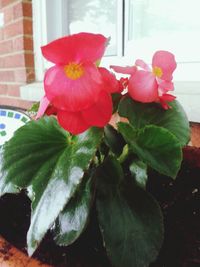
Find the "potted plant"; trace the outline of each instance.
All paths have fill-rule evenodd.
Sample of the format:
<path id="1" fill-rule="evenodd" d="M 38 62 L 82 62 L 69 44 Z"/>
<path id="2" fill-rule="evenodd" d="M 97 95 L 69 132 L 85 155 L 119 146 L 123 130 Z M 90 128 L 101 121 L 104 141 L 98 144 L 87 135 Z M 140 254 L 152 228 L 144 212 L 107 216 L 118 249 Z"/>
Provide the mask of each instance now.
<path id="1" fill-rule="evenodd" d="M 176 67 L 175 57 L 168 51 L 158 51 L 154 54 L 151 67 L 141 60 L 136 60 L 135 65 L 130 67 L 110 66 L 116 72 L 128 75 L 117 80 L 113 73 L 104 68 L 98 66 L 107 44 L 107 39 L 100 34 L 80 33 L 56 40 L 43 47 L 42 51 L 45 58 L 55 64 L 46 72 L 44 80 L 45 96 L 41 101 L 36 120 L 31 121 L 17 130 L 12 138 L 1 147 L 0 195 L 13 194 L 23 191 L 28 197 L 31 207 L 30 225 L 27 234 L 27 250 L 29 257 L 34 254 L 47 233 L 52 237 L 58 246 L 63 246 L 62 251 L 77 245 L 84 235 L 84 231 L 90 227 L 92 220 L 102 236 L 98 235 L 112 265 L 118 267 L 138 267 L 149 266 L 157 257 L 163 242 L 164 234 L 163 217 L 160 205 L 150 191 L 152 181 L 151 176 L 161 179 L 175 179 L 180 169 L 183 156 L 182 149 L 189 141 L 189 123 L 182 107 L 172 94 L 168 92 L 173 90 L 172 74 Z"/>

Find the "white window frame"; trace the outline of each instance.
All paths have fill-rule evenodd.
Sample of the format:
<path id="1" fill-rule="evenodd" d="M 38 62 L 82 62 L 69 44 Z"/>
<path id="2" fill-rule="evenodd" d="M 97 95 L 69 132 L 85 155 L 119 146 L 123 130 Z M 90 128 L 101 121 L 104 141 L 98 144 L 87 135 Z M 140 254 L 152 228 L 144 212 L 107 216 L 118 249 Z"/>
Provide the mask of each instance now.
<path id="1" fill-rule="evenodd" d="M 36 81 L 42 81 L 44 76 L 45 69 L 47 69 L 48 65 L 46 60 L 42 57 L 41 50 L 41 46 L 46 45 L 53 34 L 55 39 L 61 36 L 67 35 L 66 29 L 64 26 L 67 21 L 67 12 L 65 12 L 67 5 L 67 1 L 63 0 L 55 0 L 51 1 L 51 5 L 47 5 L 49 2 L 49 0 L 32 0 L 33 16 L 33 31 L 34 37 L 33 39 L 34 43 L 34 47 L 35 69 Z M 56 21 L 56 24 L 51 25 L 51 15 L 53 15 L 53 21 Z"/>
<path id="2" fill-rule="evenodd" d="M 49 4 L 49 0 L 32 0 L 33 10 L 33 21 L 34 43 L 34 49 L 36 77 L 36 81 L 42 81 L 44 75 L 45 69 L 47 69 L 51 64 L 46 61 L 42 56 L 40 47 L 48 43 L 50 40 L 55 39 L 68 34 L 67 27 L 66 26 L 68 22 L 67 12 L 64 12 L 67 10 L 68 0 L 51 0 L 51 5 Z M 117 0 L 118 7 L 117 10 L 117 18 L 118 16 L 117 25 L 118 30 L 117 35 L 117 56 L 111 56 L 106 57 L 106 62 L 110 61 L 112 58 L 117 59 L 122 58 L 123 54 L 123 44 L 122 40 L 123 36 L 123 12 L 121 8 L 123 4 L 123 0 Z M 52 21 L 57 22 L 52 25 Z"/>
<path id="3" fill-rule="evenodd" d="M 21 98 L 38 101 L 40 97 L 44 94 L 42 83 L 45 71 L 49 66 L 42 56 L 40 47 L 48 43 L 49 36 L 53 34 L 55 38 L 69 34 L 68 33 L 65 26 L 68 20 L 66 11 L 67 7 L 67 0 L 51 0 L 51 6 L 49 0 L 32 0 L 33 10 L 34 53 L 35 59 L 35 70 L 37 83 L 21 87 Z M 175 81 L 176 95 L 178 94 L 178 98 L 182 103 L 186 111 L 189 115 L 189 119 L 192 121 L 200 121 L 200 76 L 199 72 L 200 68 L 200 62 L 183 63 L 178 64 L 177 72 L 179 72 L 178 79 Z M 123 26 L 123 22 L 128 26 L 128 0 L 118 0 L 118 35 L 117 39 L 118 43 L 117 48 L 117 56 L 107 56 L 102 59 L 102 64 L 108 68 L 111 62 L 112 64 L 127 65 L 134 64 L 134 59 L 132 59 L 123 55 L 123 46 L 122 42 L 128 40 L 128 30 L 124 32 Z M 56 21 L 56 25 L 51 23 L 51 16 L 53 16 L 52 21 Z M 37 93 L 36 92 L 32 91 L 37 89 Z M 52 25 L 52 31 L 50 30 Z"/>

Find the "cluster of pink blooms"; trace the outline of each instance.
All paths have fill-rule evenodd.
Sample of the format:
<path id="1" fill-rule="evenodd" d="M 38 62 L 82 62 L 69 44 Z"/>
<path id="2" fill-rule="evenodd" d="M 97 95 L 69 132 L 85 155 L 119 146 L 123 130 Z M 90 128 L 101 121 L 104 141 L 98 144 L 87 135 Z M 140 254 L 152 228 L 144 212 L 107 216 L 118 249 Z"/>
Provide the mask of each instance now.
<path id="1" fill-rule="evenodd" d="M 117 80 L 114 74 L 106 69 L 98 66 L 98 63 L 102 58 L 106 48 L 107 40 L 102 34 L 80 33 L 58 39 L 41 48 L 43 56 L 49 61 L 56 65 L 47 70 L 44 80 L 45 95 L 41 101 L 38 113 L 37 118 L 41 117 L 44 113 L 49 114 L 56 114 L 59 124 L 65 129 L 73 134 L 78 134 L 83 132 L 92 126 L 103 127 L 109 122 L 112 115 L 113 107 L 111 94 L 116 93 L 120 93 L 127 87 L 128 93 L 134 100 L 145 103 L 156 102 L 160 102 L 164 109 L 169 109 L 168 103 L 176 98 L 167 92 L 173 90 L 172 74 L 176 67 L 176 62 L 172 53 L 165 51 L 159 51 L 154 54 L 152 61 L 152 69 L 143 60 L 136 60 L 135 65 L 131 67 L 110 66 L 114 71 L 123 74 L 127 74 L 130 78 Z"/>

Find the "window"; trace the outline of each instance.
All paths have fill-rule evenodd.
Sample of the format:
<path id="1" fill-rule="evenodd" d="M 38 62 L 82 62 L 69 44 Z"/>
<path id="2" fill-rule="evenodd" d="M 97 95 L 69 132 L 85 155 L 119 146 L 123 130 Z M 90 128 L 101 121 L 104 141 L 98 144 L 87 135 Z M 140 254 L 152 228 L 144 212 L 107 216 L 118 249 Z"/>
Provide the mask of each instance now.
<path id="1" fill-rule="evenodd" d="M 106 52 L 106 56 L 117 56 L 122 54 L 122 35 L 119 29 L 123 28 L 122 27 L 122 14 L 121 7 L 123 1 L 115 0 L 109 0 L 111 1 L 103 0 L 72 0 L 60 1 L 52 0 L 51 5 L 47 2 L 46 8 L 47 30 L 47 40 L 48 42 L 58 37 L 83 31 L 91 32 L 96 33 L 101 33 L 107 37 L 112 36 L 110 43 Z M 52 24 L 56 21 L 55 25 Z"/>
<path id="2" fill-rule="evenodd" d="M 142 58 L 150 63 L 153 52 L 159 49 L 168 50 L 174 53 L 179 64 L 178 72 L 174 75 L 176 80 L 183 80 L 185 79 L 195 81 L 200 80 L 199 70 L 200 68 L 200 23 L 199 16 L 200 4 L 199 0 L 170 0 L 166 1 L 154 0 L 83 0 L 51 0 L 51 4 L 49 0 L 33 0 L 34 6 L 38 8 L 42 14 L 40 23 L 42 23 L 42 37 L 40 41 L 42 45 L 58 37 L 83 31 L 95 32 L 101 33 L 108 37 L 111 37 L 110 44 L 107 49 L 103 63 L 108 65 L 111 60 L 121 64 L 133 64 L 136 58 Z M 35 28 L 39 28 L 36 22 Z M 41 54 L 37 50 L 36 54 Z"/>
<path id="3" fill-rule="evenodd" d="M 121 15 L 118 11 L 118 7 L 120 6 L 119 1 L 115 0 L 109 0 L 111 1 L 103 0 L 83 0 L 85 1 L 78 0 L 68 1 L 67 10 L 68 10 L 67 15 L 68 21 L 67 25 L 68 29 L 68 33 L 71 34 L 77 33 L 82 31 L 86 31 L 96 33 L 101 33 L 108 37 L 112 36 L 111 40 L 105 55 L 108 56 L 117 56 L 121 51 L 121 47 L 120 42 L 121 41 L 117 40 L 118 33 L 117 31 L 119 27 L 118 22 L 121 23 L 119 18 Z"/>
<path id="4" fill-rule="evenodd" d="M 127 4 L 127 10 L 126 14 L 127 18 L 126 42 L 125 47 L 125 54 L 127 55 L 131 54 L 135 57 L 144 58 L 149 62 L 153 53 L 153 52 L 159 49 L 168 50 L 174 53 L 179 64 L 179 66 L 175 74 L 175 80 L 182 80 L 186 79 L 191 80 L 200 80 L 200 76 L 199 72 L 200 66 L 200 22 L 199 18 L 200 2 L 199 0 L 170 0 L 166 1 L 154 0 L 131 0 L 125 1 Z"/>
<path id="5" fill-rule="evenodd" d="M 200 95 L 200 22 L 199 18 L 200 0 L 170 0 L 166 1 L 156 0 L 57 0 L 33 0 L 34 22 L 34 31 L 36 74 L 38 80 L 42 81 L 44 70 L 48 67 L 48 63 L 41 57 L 40 46 L 45 44 L 54 39 L 65 35 L 85 31 L 101 33 L 108 37 L 111 36 L 110 44 L 102 61 L 102 64 L 108 67 L 110 63 L 115 64 L 127 65 L 134 64 L 135 59 L 140 58 L 150 63 L 153 53 L 157 50 L 168 50 L 174 53 L 178 62 L 178 66 L 173 79 L 178 82 L 175 90 L 181 92 L 188 94 L 188 86 L 196 100 L 196 94 Z"/>

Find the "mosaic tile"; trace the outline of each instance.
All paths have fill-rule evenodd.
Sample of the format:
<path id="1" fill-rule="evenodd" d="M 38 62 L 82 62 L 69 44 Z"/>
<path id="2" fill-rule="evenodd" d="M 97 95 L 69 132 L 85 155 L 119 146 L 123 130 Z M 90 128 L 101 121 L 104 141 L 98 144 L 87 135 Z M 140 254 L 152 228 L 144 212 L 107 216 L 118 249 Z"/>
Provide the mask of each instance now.
<path id="1" fill-rule="evenodd" d="M 3 123 L 0 124 L 0 129 L 5 129 L 6 125 Z"/>
<path id="2" fill-rule="evenodd" d="M 0 110 L 0 116 L 6 116 L 6 111 L 2 110 Z"/>
<path id="3" fill-rule="evenodd" d="M 10 118 L 14 116 L 14 112 L 8 112 L 8 117 L 10 117 Z"/>
<path id="4" fill-rule="evenodd" d="M 21 118 L 21 114 L 17 113 L 16 113 L 14 117 L 16 119 L 20 119 Z"/>
<path id="5" fill-rule="evenodd" d="M 0 146 L 2 145 L 12 137 L 15 131 L 29 121 L 30 119 L 27 115 L 22 112 L 13 110 L 9 108 L 0 108 Z"/>
<path id="6" fill-rule="evenodd" d="M 22 120 L 25 124 L 28 120 L 26 117 L 22 117 L 21 122 Z"/>
<path id="7" fill-rule="evenodd" d="M 5 136 L 6 136 L 6 131 L 1 131 L 0 134 L 2 137 Z"/>

